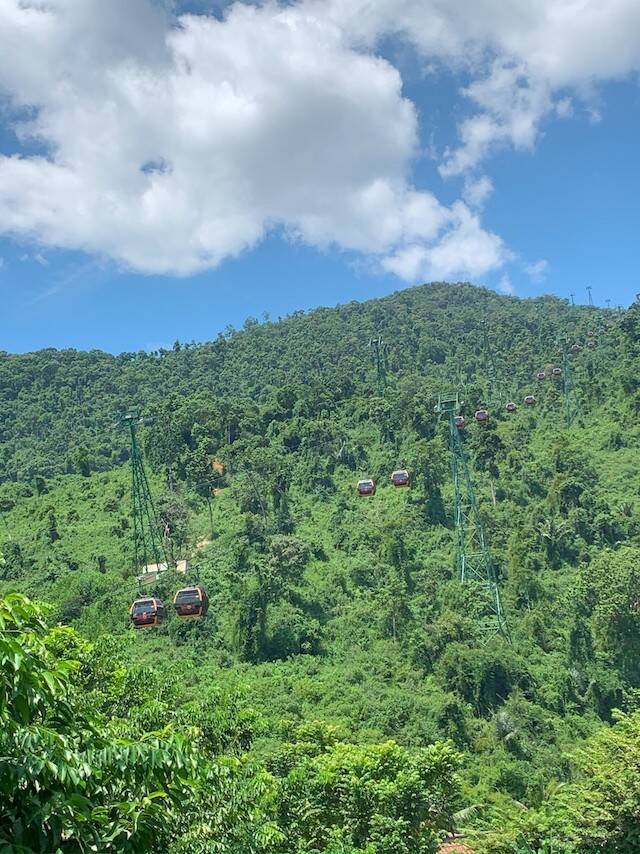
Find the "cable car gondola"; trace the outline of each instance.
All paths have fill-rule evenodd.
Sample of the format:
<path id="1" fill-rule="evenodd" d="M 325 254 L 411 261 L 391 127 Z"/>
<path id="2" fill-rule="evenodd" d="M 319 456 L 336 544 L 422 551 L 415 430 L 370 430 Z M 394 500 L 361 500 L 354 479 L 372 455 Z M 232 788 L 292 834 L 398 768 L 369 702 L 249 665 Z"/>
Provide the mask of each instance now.
<path id="1" fill-rule="evenodd" d="M 536 376 L 538 381 L 542 381 L 545 380 L 546 376 L 546 375 L 545 371 L 539 371 Z"/>
<path id="2" fill-rule="evenodd" d="M 376 482 L 372 479 L 363 479 L 358 481 L 357 488 L 358 494 L 361 496 L 371 496 L 375 495 L 376 491 Z"/>
<path id="3" fill-rule="evenodd" d="M 527 395 L 524 399 L 524 403 L 528 406 L 534 406 L 536 403 L 536 399 L 534 395 Z"/>
<path id="4" fill-rule="evenodd" d="M 580 344 L 576 343 L 574 343 L 571 347 L 570 349 L 573 354 L 577 354 L 581 352 L 582 348 Z"/>
<path id="5" fill-rule="evenodd" d="M 485 409 L 478 409 L 475 413 L 474 417 L 477 422 L 481 423 L 485 423 L 488 421 L 489 415 L 488 411 Z"/>
<path id="6" fill-rule="evenodd" d="M 463 416 L 462 415 L 458 415 L 454 417 L 454 423 L 457 429 L 460 430 L 464 429 L 465 425 L 465 420 Z"/>
<path id="7" fill-rule="evenodd" d="M 515 403 L 511 401 L 506 404 L 505 408 L 507 413 L 513 413 L 517 411 L 517 407 Z"/>
<path id="8" fill-rule="evenodd" d="M 562 368 L 557 366 L 552 369 L 552 372 L 553 376 L 558 377 L 562 375 Z"/>
<path id="9" fill-rule="evenodd" d="M 205 589 L 200 586 L 193 586 L 180 589 L 176 593 L 173 600 L 173 604 L 177 617 L 185 619 L 199 619 L 205 616 L 208 610 L 209 604 L 208 596 Z"/>
<path id="10" fill-rule="evenodd" d="M 162 601 L 155 597 L 146 597 L 136 599 L 132 604 L 129 611 L 132 624 L 136 629 L 140 629 L 156 627 L 162 624 L 166 618 L 166 609 Z"/>
<path id="11" fill-rule="evenodd" d="M 594 336 L 594 332 L 590 330 L 589 332 L 588 330 L 586 334 L 588 338 L 593 338 Z"/>
<path id="12" fill-rule="evenodd" d="M 402 469 L 404 470 L 397 470 L 392 472 L 391 477 L 391 481 L 394 487 L 405 487 L 409 485 L 409 471 Z"/>
<path id="13" fill-rule="evenodd" d="M 592 349 L 594 349 L 596 346 L 596 340 L 592 338 L 591 338 L 587 340 L 587 346 Z"/>

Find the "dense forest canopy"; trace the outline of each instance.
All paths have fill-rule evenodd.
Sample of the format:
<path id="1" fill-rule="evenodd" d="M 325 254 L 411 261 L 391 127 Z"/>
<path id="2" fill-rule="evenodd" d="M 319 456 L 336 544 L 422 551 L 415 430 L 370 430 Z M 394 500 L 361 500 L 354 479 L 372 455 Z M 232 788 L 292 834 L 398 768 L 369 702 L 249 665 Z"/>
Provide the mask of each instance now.
<path id="1" fill-rule="evenodd" d="M 467 285 L 435 283 L 369 302 L 297 314 L 277 322 L 251 320 L 206 344 L 122 355 L 51 350 L 0 357 L 0 656 L 1 674 L 0 841 L 16 850 L 115 851 L 426 854 L 458 834 L 477 852 L 635 852 L 639 843 L 640 779 L 636 759 L 640 719 L 640 530 L 636 476 L 640 433 L 640 305 L 621 312 L 569 304 L 553 297 L 519 300 Z M 189 579 L 207 587 L 211 605 L 204 621 L 183 623 L 173 615 L 155 631 L 134 633 L 127 610 L 138 589 L 133 555 L 128 434 L 121 416 L 141 415 L 138 433 L 168 558 L 189 560 Z M 456 561 L 450 422 L 434 411 L 439 395 L 458 393 L 466 425 L 459 436 L 508 624 L 508 634 L 486 633 L 486 590 L 475 580 L 461 582 Z M 185 580 L 169 569 L 152 591 L 168 602 Z M 410 489 L 393 489 L 388 475 L 399 467 L 411 472 Z M 358 498 L 355 483 L 368 476 L 379 483 L 374 497 Z M 379 372 L 370 341 L 385 340 Z M 490 414 L 484 425 L 473 420 L 481 404 Z"/>

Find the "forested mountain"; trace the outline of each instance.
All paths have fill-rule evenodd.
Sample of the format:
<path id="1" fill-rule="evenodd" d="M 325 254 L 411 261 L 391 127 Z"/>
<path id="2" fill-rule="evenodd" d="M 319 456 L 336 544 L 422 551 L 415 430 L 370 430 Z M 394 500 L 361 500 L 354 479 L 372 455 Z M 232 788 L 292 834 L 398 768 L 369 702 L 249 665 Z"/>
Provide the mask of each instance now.
<path id="1" fill-rule="evenodd" d="M 210 343 L 121 356 L 52 350 L 0 358 L 0 548 L 1 554 L 0 658 L 6 684 L 0 697 L 1 755 L 14 758 L 10 773 L 0 767 L 0 839 L 7 845 L 20 827 L 19 850 L 120 851 L 425 854 L 458 831 L 477 852 L 636 852 L 640 846 L 638 748 L 640 729 L 640 526 L 638 511 L 640 305 L 623 312 L 571 305 L 552 297 L 523 301 L 466 285 L 435 284 L 402 291 L 384 299 L 298 314 L 277 322 L 250 321 Z M 170 558 L 188 557 L 191 578 L 205 585 L 212 603 L 206 619 L 134 633 L 127 617 L 139 570 L 133 558 L 128 434 L 120 416 L 130 412 L 143 416 L 138 433 Z M 471 577 L 462 584 L 457 567 L 450 421 L 434 411 L 440 395 L 458 393 L 466 425 L 459 435 L 509 630 L 486 634 L 486 589 Z M 161 575 L 156 592 L 167 602 L 184 581 L 172 570 Z M 388 474 L 399 467 L 410 470 L 411 487 L 394 490 Z M 375 496 L 359 498 L 355 483 L 368 476 L 379 482 Z M 385 340 L 378 373 L 371 340 Z M 486 424 L 473 419 L 478 408 L 489 411 Z M 17 594 L 51 604 L 43 611 Z"/>

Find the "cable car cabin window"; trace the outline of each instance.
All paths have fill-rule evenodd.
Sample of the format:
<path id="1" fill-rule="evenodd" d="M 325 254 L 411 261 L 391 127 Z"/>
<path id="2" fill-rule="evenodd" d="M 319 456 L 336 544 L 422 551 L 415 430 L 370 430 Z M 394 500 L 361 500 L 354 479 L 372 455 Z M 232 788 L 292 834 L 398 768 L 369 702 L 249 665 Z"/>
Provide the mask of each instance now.
<path id="1" fill-rule="evenodd" d="M 152 599 L 139 601 L 134 603 L 132 610 L 132 615 L 137 616 L 141 615 L 145 613 L 152 613 L 156 611 L 155 601 Z"/>
<path id="2" fill-rule="evenodd" d="M 200 592 L 196 587 L 194 589 L 179 591 L 176 595 L 174 604 L 199 604 L 201 600 Z"/>

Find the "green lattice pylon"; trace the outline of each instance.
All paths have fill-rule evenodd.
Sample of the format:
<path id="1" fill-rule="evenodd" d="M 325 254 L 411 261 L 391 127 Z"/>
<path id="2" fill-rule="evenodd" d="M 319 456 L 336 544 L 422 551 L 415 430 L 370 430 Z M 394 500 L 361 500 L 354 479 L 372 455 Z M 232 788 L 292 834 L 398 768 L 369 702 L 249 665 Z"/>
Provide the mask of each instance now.
<path id="1" fill-rule="evenodd" d="M 134 556 L 136 567 L 146 567 L 153 563 L 160 566 L 163 562 L 167 568 L 169 564 L 160 535 L 160 527 L 136 435 L 136 424 L 139 419 L 133 415 L 127 415 L 122 420 L 129 425 L 130 437 L 130 452 L 132 479 L 131 495 L 132 501 Z"/>
<path id="2" fill-rule="evenodd" d="M 499 405 L 506 402 L 506 384 L 502 378 L 501 373 L 498 369 L 494 354 L 488 334 L 486 321 L 482 321 L 482 327 L 485 375 L 489 377 L 488 402 L 493 405 Z"/>
<path id="3" fill-rule="evenodd" d="M 561 340 L 558 345 L 562 352 L 563 384 L 563 391 L 566 427 L 570 427 L 574 420 L 580 413 L 580 404 L 578 396 L 573 383 L 572 367 L 569 355 L 569 346 L 567 340 Z"/>
<path id="4" fill-rule="evenodd" d="M 455 420 L 461 405 L 458 394 L 439 396 L 436 412 L 447 419 L 449 428 L 449 444 L 454 495 L 454 520 L 456 535 L 456 564 L 461 583 L 476 582 L 485 590 L 487 603 L 487 616 L 483 627 L 489 635 L 500 634 L 510 641 L 509 631 L 502 603 L 494 565 L 488 548 L 467 458 Z"/>
<path id="5" fill-rule="evenodd" d="M 386 391 L 387 352 L 386 344 L 380 335 L 378 337 L 370 339 L 369 346 L 372 350 L 376 369 L 378 394 L 382 397 Z"/>

